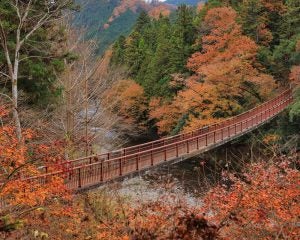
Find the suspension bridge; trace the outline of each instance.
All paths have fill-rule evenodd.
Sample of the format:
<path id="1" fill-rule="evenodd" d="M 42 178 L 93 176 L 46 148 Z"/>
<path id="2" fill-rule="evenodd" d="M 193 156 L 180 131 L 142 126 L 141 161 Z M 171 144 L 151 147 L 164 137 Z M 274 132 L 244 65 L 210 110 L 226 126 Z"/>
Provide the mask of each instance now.
<path id="1" fill-rule="evenodd" d="M 46 182 L 49 178 L 56 176 L 63 178 L 67 187 L 72 190 L 78 190 L 92 187 L 113 180 L 153 168 L 161 164 L 184 160 L 192 156 L 208 151 L 250 132 L 268 122 L 275 117 L 287 107 L 292 101 L 292 89 L 287 89 L 276 97 L 250 110 L 239 115 L 223 121 L 217 124 L 212 125 L 190 132 L 141 144 L 102 154 L 89 156 L 61 163 L 61 170 L 56 172 L 48 172 L 46 167 L 43 174 L 38 176 L 25 179 L 27 181 L 37 181 L 42 184 Z"/>

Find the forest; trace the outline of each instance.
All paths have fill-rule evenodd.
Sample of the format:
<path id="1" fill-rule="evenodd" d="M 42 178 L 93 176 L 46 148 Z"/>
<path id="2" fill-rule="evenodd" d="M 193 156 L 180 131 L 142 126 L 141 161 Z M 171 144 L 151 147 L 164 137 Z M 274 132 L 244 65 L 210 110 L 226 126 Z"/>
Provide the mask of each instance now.
<path id="1" fill-rule="evenodd" d="M 109 17 L 118 5 L 113 1 L 113 9 L 107 0 L 107 12 L 99 13 L 93 7 L 86 9 L 85 18 L 91 10 L 91 19 L 80 19 L 77 14 L 81 11 L 82 1 L 67 0 L 47 1 L 1 0 L 0 5 L 0 239 L 102 239 L 106 240 L 219 239 L 298 239 L 300 234 L 299 222 L 300 206 L 300 0 L 209 0 L 196 6 L 181 4 L 175 8 L 155 8 L 155 15 L 142 9 L 135 15 L 128 11 L 112 24 L 113 28 L 124 33 L 108 48 L 113 37 L 109 34 L 100 36 L 108 39 L 104 46 L 91 36 L 97 31 L 94 24 L 98 13 Z M 270 100 L 290 87 L 294 100 L 285 110 L 265 125 L 218 148 L 186 160 L 196 162 L 191 173 L 196 180 L 194 194 L 181 189 L 177 179 L 168 172 L 156 178 L 143 172 L 134 177 L 139 183 L 131 182 L 130 177 L 88 189 L 70 190 L 66 183 L 73 177 L 70 169 L 74 160 L 86 159 L 90 161 L 85 167 L 93 167 L 92 161 L 102 154 L 108 153 L 107 162 L 116 150 L 153 140 L 185 134 L 219 124 Z M 155 195 L 148 184 L 144 192 L 134 189 L 134 196 L 129 194 L 124 184 L 134 185 L 144 184 L 145 179 L 154 182 Z M 87 31 L 79 26 L 80 20 L 93 27 Z M 132 28 L 119 25 L 123 21 L 135 22 Z M 79 165 L 74 165 L 80 179 L 84 177 Z M 149 200 L 145 195 L 148 191 L 151 196 Z M 103 17 L 101 26 L 106 25 Z M 177 0 L 167 2 L 177 4 Z M 99 48 L 104 54 L 99 56 Z"/>

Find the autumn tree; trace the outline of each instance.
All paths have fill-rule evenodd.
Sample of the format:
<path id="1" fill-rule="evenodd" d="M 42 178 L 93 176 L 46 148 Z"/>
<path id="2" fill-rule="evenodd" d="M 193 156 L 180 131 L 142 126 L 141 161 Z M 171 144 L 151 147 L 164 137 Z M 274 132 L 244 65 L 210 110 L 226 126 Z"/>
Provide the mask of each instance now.
<path id="1" fill-rule="evenodd" d="M 107 90 L 104 96 L 105 96 L 104 102 L 104 106 L 108 106 L 109 110 L 116 113 L 122 117 L 122 123 L 120 122 L 121 126 L 122 125 L 126 124 L 134 126 L 138 126 L 139 128 L 131 129 L 132 133 L 137 133 L 140 131 L 145 129 L 147 122 L 147 113 L 146 100 L 143 88 L 138 84 L 132 80 L 128 79 L 124 79 L 116 82 L 112 87 L 112 88 Z M 121 130 L 121 128 L 118 129 Z"/>
<path id="2" fill-rule="evenodd" d="M 52 49 L 53 46 L 49 43 L 54 39 L 63 39 L 60 35 L 60 28 L 55 21 L 61 18 L 64 11 L 70 8 L 73 4 L 73 0 L 63 1 L 35 1 L 3 0 L 0 5 L 0 41 L 2 50 L 0 55 L 1 71 L 1 76 L 7 79 L 11 85 L 11 99 L 16 133 L 19 140 L 21 140 L 21 124 L 18 112 L 18 93 L 20 85 L 26 86 L 30 89 L 35 83 L 29 79 L 36 78 L 42 79 L 39 84 L 35 85 L 38 88 L 42 86 L 42 91 L 46 91 L 53 81 L 53 75 L 61 69 L 63 64 L 60 60 L 63 54 L 57 54 L 56 50 Z M 51 29 L 54 31 L 46 31 Z"/>
<path id="3" fill-rule="evenodd" d="M 269 96 L 274 88 L 274 84 L 272 76 L 262 73 L 256 65 L 257 61 L 256 56 L 258 48 L 254 41 L 242 34 L 241 26 L 237 22 L 237 13 L 231 8 L 224 7 L 222 8 L 214 8 L 208 11 L 203 23 L 202 28 L 203 36 L 201 42 L 201 46 L 202 50 L 193 54 L 188 60 L 187 67 L 196 74 L 187 79 L 185 84 L 186 88 L 179 92 L 172 102 L 168 110 L 176 109 L 180 109 L 179 118 L 185 117 L 186 121 L 187 131 L 239 113 L 244 109 L 252 106 L 257 102 L 261 102 Z M 168 122 L 164 120 L 169 128 L 181 120 L 172 116 Z M 164 119 L 170 114 L 158 116 L 156 109 L 151 115 L 159 120 L 157 124 L 161 125 L 160 120 Z M 171 126 L 169 121 L 174 123 Z M 162 108 L 158 107 L 158 111 Z"/>
<path id="4" fill-rule="evenodd" d="M 300 195 L 299 188 L 299 171 L 294 167 L 297 155 L 288 159 L 283 157 L 269 162 L 264 161 L 250 165 L 243 173 L 230 173 L 223 171 L 223 179 L 220 185 L 209 191 L 204 200 L 205 211 L 213 213 L 208 219 L 214 222 L 219 228 L 220 237 L 234 239 L 239 239 L 243 238 L 252 239 L 271 239 L 275 238 L 296 239 L 300 232 L 296 222 L 299 214 L 299 205 L 298 200 Z"/>
<path id="5" fill-rule="evenodd" d="M 0 214 L 0 237 L 2 233 L 12 231 L 24 224 L 24 217 L 31 213 L 48 205 L 56 201 L 62 201 L 70 199 L 70 194 L 66 188 L 63 181 L 60 177 L 45 177 L 42 182 L 34 178 L 37 175 L 44 174 L 48 171 L 55 171 L 60 170 L 57 164 L 63 160 L 63 146 L 61 142 L 54 142 L 50 144 L 37 144 L 32 140 L 37 137 L 33 131 L 29 129 L 23 129 L 22 134 L 25 144 L 20 145 L 15 134 L 15 127 L 3 122 L 0 127 L 0 139 L 1 143 L 0 150 L 0 163 L 1 167 L 0 172 L 0 197 L 1 201 Z M 9 111 L 0 108 L 0 118 L 4 119 L 8 117 Z"/>

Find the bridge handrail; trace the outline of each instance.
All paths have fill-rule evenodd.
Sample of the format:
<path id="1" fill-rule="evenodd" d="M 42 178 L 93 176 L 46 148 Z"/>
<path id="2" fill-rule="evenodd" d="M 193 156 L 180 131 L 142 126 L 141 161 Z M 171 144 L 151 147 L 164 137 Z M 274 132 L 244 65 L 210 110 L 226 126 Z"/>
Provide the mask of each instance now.
<path id="1" fill-rule="evenodd" d="M 149 149 L 155 149 L 152 145 L 159 143 L 163 143 L 165 145 L 166 141 L 168 140 L 175 139 L 179 137 L 184 139 L 184 137 L 191 135 L 192 137 L 195 136 L 200 136 L 203 134 L 209 133 L 221 128 L 224 126 L 228 126 L 227 124 L 231 121 L 233 121 L 245 116 L 246 115 L 252 112 L 254 112 L 258 110 L 271 103 L 273 103 L 291 92 L 291 88 L 289 88 L 281 93 L 281 94 L 268 101 L 261 104 L 252 109 L 235 116 L 233 116 L 219 123 L 210 125 L 207 126 L 196 130 L 185 133 L 179 134 L 172 136 L 145 143 L 136 145 L 134 146 L 123 148 L 115 151 L 103 153 L 101 154 L 96 154 L 75 159 L 71 160 L 68 160 L 58 164 L 61 165 L 61 166 L 71 164 L 85 160 L 93 158 L 99 158 L 104 157 L 102 158 L 107 158 L 106 161 L 110 159 L 114 159 L 114 157 L 110 158 L 113 154 L 119 153 L 123 156 L 128 156 L 126 152 L 128 152 L 128 150 L 135 149 L 140 149 L 140 150 L 136 152 L 140 152 L 141 148 L 147 146 L 151 146 L 151 148 Z M 199 133 L 194 135 L 195 132 L 199 132 Z M 205 133 L 201 132 L 201 131 L 205 130 Z"/>
<path id="2" fill-rule="evenodd" d="M 290 95 L 290 97 L 284 100 L 279 102 L 278 104 L 274 105 L 269 108 L 264 110 L 264 111 L 258 113 L 245 120 L 240 121 L 230 125 L 224 126 L 223 128 L 217 129 L 211 132 L 200 135 L 194 136 L 190 138 L 179 141 L 162 146 L 131 154 L 110 159 L 103 161 L 95 162 L 90 164 L 86 164 L 69 169 L 70 171 L 73 170 L 73 171 L 84 168 L 89 167 L 95 166 L 104 163 L 102 162 L 109 163 L 119 163 L 119 161 L 127 158 L 136 157 L 140 157 L 141 155 L 146 156 L 145 154 L 153 154 L 153 152 L 158 152 L 162 150 L 170 149 L 170 147 L 176 147 L 176 145 L 189 142 L 200 138 L 204 138 L 208 136 L 217 132 L 217 131 L 221 132 L 225 129 L 236 126 L 241 124 L 246 123 L 256 118 L 258 117 L 256 116 L 262 116 L 264 112 L 265 113 L 280 106 L 288 101 L 290 101 L 291 97 Z M 45 178 L 49 176 L 53 176 L 57 175 L 64 174 L 67 172 L 65 171 L 62 170 L 54 172 L 48 173 L 41 175 L 22 179 L 28 181 L 41 178 Z"/>

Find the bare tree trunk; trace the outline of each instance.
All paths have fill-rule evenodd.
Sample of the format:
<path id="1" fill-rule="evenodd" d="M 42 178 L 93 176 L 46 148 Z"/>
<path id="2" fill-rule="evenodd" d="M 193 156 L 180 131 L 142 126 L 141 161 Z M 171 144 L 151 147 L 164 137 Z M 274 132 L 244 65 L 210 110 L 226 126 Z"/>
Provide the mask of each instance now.
<path id="1" fill-rule="evenodd" d="M 2 24 L 0 26 L 1 33 L 0 31 L 1 40 L 1 44 L 3 48 L 9 71 L 9 76 L 11 80 L 12 86 L 12 102 L 13 110 L 12 108 L 13 115 L 13 119 L 15 124 L 16 132 L 17 137 L 19 141 L 20 142 L 22 138 L 21 127 L 21 125 L 18 112 L 18 82 L 19 60 L 19 53 L 21 45 L 20 42 L 20 32 L 19 28 L 17 31 L 16 42 L 15 56 L 14 63 L 13 65 L 9 52 L 6 37 Z"/>
<path id="2" fill-rule="evenodd" d="M 22 136 L 21 125 L 18 110 L 18 78 L 20 58 L 20 52 L 26 41 L 39 29 L 45 24 L 50 21 L 56 20 L 61 17 L 60 11 L 67 9 L 69 4 L 72 3 L 72 0 L 45 1 L 44 6 L 40 11 L 36 11 L 35 7 L 36 1 L 31 0 L 25 1 L 20 1 L 16 0 L 14 1 L 9 1 L 11 6 L 15 9 L 15 12 L 18 18 L 18 23 L 13 23 L 18 25 L 16 29 L 15 41 L 14 44 L 9 44 L 8 39 L 10 34 L 10 30 L 8 30 L 4 27 L 2 21 L 4 20 L 0 15 L 0 46 L 2 46 L 5 56 L 9 73 L 8 74 L 4 73 L 3 75 L 9 77 L 11 81 L 12 85 L 12 106 L 13 118 L 15 125 L 16 131 L 16 135 L 20 143 Z M 14 59 L 11 58 L 10 54 L 14 52 Z M 28 17 L 31 11 L 34 14 Z"/>
<path id="3" fill-rule="evenodd" d="M 16 134 L 19 142 L 20 142 L 22 138 L 21 125 L 18 112 L 18 77 L 19 65 L 19 61 L 20 41 L 20 29 L 18 29 L 17 32 L 16 48 L 15 53 L 14 66 L 12 80 L 12 90 L 13 110 L 13 119 L 15 123 L 16 130 Z"/>
<path id="4" fill-rule="evenodd" d="M 12 84 L 12 91 L 13 109 L 13 119 L 15 124 L 17 139 L 18 137 L 19 143 L 22 140 L 21 125 L 18 112 L 18 92 L 17 83 L 17 79 L 13 79 Z"/>

